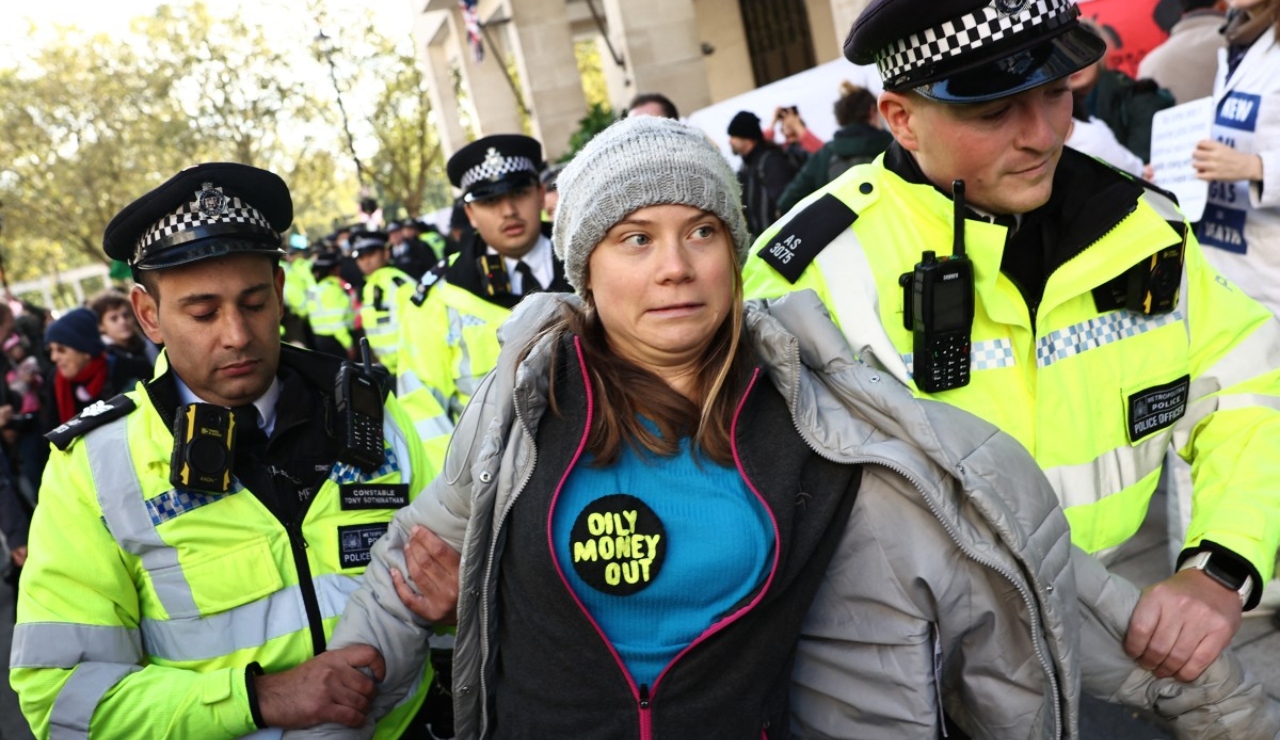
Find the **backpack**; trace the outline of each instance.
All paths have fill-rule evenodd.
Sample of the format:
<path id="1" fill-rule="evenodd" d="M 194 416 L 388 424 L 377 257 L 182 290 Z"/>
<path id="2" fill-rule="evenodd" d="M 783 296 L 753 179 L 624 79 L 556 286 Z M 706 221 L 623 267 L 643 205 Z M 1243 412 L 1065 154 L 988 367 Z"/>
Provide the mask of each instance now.
<path id="1" fill-rule="evenodd" d="M 1107 123 L 1121 144 L 1136 154 L 1145 162 L 1150 161 L 1152 119 L 1155 113 L 1175 105 L 1175 100 L 1170 92 L 1148 79 L 1135 80 L 1122 72 L 1111 70 L 1103 70 L 1095 87 L 1085 101 L 1092 114 Z"/>
<path id="2" fill-rule="evenodd" d="M 857 165 L 873 162 L 877 155 L 857 155 L 846 157 L 836 154 L 833 152 L 828 164 L 827 171 L 827 183 L 832 182 L 849 169 Z"/>

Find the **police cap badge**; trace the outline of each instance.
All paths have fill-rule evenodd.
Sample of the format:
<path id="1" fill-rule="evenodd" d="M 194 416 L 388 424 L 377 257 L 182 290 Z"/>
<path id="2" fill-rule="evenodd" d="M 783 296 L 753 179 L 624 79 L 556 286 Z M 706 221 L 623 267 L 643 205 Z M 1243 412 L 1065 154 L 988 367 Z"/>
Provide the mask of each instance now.
<path id="1" fill-rule="evenodd" d="M 127 206 L 112 219 L 104 232 L 103 247 L 109 256 L 142 270 L 167 268 L 237 252 L 253 252 L 277 256 L 282 254 L 282 235 L 292 222 L 293 208 L 288 188 L 280 177 L 268 171 L 237 163 L 206 163 L 185 169 Z"/>

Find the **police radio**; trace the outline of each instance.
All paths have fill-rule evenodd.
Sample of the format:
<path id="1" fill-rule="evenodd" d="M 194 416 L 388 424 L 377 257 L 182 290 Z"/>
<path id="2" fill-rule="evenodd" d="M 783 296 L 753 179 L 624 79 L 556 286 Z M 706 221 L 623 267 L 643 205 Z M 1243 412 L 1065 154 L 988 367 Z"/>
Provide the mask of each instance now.
<path id="1" fill-rule="evenodd" d="M 384 410 L 382 393 L 373 371 L 370 349 L 366 337 L 360 340 L 362 359 L 362 367 L 345 361 L 336 378 L 335 399 L 341 448 L 337 461 L 359 467 L 367 472 L 380 468 L 384 460 L 384 444 L 382 428 Z"/>
<path id="2" fill-rule="evenodd" d="M 503 262 L 503 258 L 499 255 L 484 254 L 477 258 L 477 265 L 479 269 L 481 282 L 489 297 L 511 295 L 510 279 Z"/>
<path id="3" fill-rule="evenodd" d="M 964 254 L 964 223 L 965 219 L 964 182 L 956 179 L 953 183 L 954 217 L 954 241 L 952 255 L 939 258 L 934 251 L 925 251 L 913 271 L 900 276 L 899 283 L 903 287 L 904 327 L 913 333 L 913 377 L 918 388 L 923 392 L 932 393 L 965 386 L 970 382 L 971 329 L 974 316 L 974 280 L 972 264 Z"/>
<path id="4" fill-rule="evenodd" d="M 170 464 L 170 483 L 178 488 L 225 494 L 230 488 L 234 461 L 235 420 L 231 410 L 220 406 L 202 403 L 193 403 L 180 406 L 177 411 L 174 427 L 174 444 Z"/>

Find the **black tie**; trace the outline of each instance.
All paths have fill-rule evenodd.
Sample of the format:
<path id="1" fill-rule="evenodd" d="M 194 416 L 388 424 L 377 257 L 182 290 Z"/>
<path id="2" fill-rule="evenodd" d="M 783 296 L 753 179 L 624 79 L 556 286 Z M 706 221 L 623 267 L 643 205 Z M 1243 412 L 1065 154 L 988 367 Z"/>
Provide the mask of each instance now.
<path id="1" fill-rule="evenodd" d="M 518 261 L 516 267 L 516 271 L 522 276 L 521 295 L 527 295 L 542 291 L 543 287 L 539 281 L 533 276 L 532 270 L 528 264 L 522 261 Z"/>
<path id="2" fill-rule="evenodd" d="M 233 407 L 232 411 L 236 424 L 235 435 L 237 439 L 236 447 L 242 449 L 250 449 L 256 451 L 252 453 L 259 456 L 264 455 L 267 437 L 258 424 L 258 413 L 256 407 L 251 404 L 242 406 Z"/>

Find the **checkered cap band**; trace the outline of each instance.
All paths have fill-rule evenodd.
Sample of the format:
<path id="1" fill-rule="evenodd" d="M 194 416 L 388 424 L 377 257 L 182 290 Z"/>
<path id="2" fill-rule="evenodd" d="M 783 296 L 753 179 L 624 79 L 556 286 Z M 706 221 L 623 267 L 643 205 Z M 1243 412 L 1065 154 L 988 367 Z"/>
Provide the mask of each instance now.
<path id="1" fill-rule="evenodd" d="M 1054 21 L 1059 23 L 1072 17 L 1074 6 L 1073 0 L 1031 0 L 1018 12 L 1008 13 L 1000 9 L 1011 5 L 1010 0 L 993 0 L 989 4 L 973 12 L 895 42 L 879 54 L 876 62 L 882 78 L 887 83 L 926 65 L 940 62 L 998 42 L 1032 28 Z"/>
<path id="2" fill-rule="evenodd" d="M 137 243 L 135 253 L 139 259 L 155 244 L 173 235 L 203 227 L 219 224 L 245 224 L 261 227 L 271 233 L 276 233 L 267 220 L 258 210 L 236 197 L 230 195 L 224 212 L 211 217 L 201 213 L 198 199 L 187 202 L 146 230 Z"/>
<path id="3" fill-rule="evenodd" d="M 487 156 L 482 163 L 473 167 L 464 174 L 460 181 L 461 190 L 467 191 L 474 183 L 484 181 L 497 181 L 509 174 L 520 172 L 526 172 L 536 177 L 538 170 L 533 161 L 526 157 L 520 156 Z"/>

